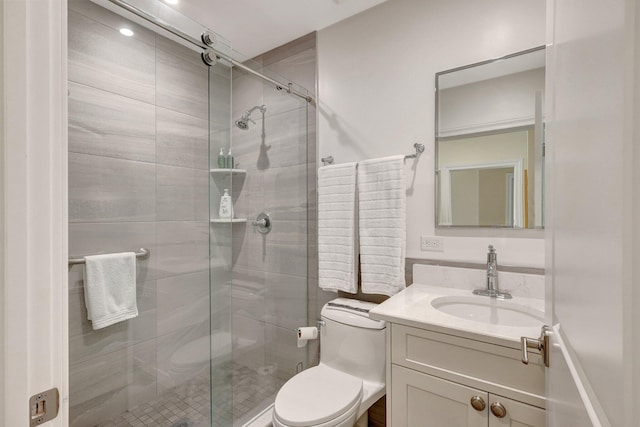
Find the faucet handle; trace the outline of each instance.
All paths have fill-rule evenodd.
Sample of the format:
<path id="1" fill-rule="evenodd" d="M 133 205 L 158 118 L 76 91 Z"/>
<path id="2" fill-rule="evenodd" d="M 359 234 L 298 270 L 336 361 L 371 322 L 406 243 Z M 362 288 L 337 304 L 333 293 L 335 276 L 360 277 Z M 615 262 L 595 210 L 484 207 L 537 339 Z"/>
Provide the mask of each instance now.
<path id="1" fill-rule="evenodd" d="M 493 245 L 489 245 L 488 248 L 487 258 L 487 262 L 488 264 L 493 263 L 495 263 L 497 267 L 497 255 L 496 250 Z"/>

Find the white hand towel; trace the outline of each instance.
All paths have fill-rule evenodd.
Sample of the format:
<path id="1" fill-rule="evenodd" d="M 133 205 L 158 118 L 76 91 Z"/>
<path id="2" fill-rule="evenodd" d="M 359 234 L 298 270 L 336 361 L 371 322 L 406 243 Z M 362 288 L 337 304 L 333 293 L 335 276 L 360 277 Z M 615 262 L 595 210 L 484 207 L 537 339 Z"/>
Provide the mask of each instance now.
<path id="1" fill-rule="evenodd" d="M 136 296 L 136 257 L 134 252 L 86 256 L 85 259 L 84 280 L 85 302 L 88 314 L 88 319 L 92 321 L 93 330 L 100 329 L 121 321 L 133 318 L 138 315 Z"/>
<path id="2" fill-rule="evenodd" d="M 322 289 L 330 291 L 343 291 L 351 293 L 357 293 L 356 232 L 356 162 L 321 167 L 318 171 L 318 249 L 319 271 L 319 285 Z"/>
<path id="3" fill-rule="evenodd" d="M 362 293 L 392 295 L 405 288 L 406 194 L 404 174 L 404 156 L 394 156 L 385 158 L 364 161 L 359 163 L 358 168 L 359 228 L 361 283 Z"/>

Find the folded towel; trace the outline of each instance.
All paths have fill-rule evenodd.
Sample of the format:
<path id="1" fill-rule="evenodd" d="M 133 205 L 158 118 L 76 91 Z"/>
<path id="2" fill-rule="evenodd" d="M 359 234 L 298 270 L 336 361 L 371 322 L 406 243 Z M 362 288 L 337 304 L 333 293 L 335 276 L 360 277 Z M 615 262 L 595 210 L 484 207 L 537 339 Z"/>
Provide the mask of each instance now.
<path id="1" fill-rule="evenodd" d="M 360 162 L 358 166 L 358 191 L 361 285 L 363 293 L 393 295 L 406 287 L 405 283 L 406 193 L 404 175 L 404 156 L 394 156 Z"/>
<path id="2" fill-rule="evenodd" d="M 319 272 L 319 285 L 322 289 L 330 291 L 343 291 L 351 293 L 357 293 L 356 232 L 356 193 L 356 163 L 345 163 L 345 164 L 326 166 L 319 168 L 318 173 L 318 250 Z"/>
<path id="3" fill-rule="evenodd" d="M 84 280 L 85 302 L 88 314 L 88 319 L 92 321 L 93 330 L 100 329 L 121 321 L 136 317 L 138 314 L 136 298 L 136 257 L 134 252 L 86 256 L 85 259 Z"/>

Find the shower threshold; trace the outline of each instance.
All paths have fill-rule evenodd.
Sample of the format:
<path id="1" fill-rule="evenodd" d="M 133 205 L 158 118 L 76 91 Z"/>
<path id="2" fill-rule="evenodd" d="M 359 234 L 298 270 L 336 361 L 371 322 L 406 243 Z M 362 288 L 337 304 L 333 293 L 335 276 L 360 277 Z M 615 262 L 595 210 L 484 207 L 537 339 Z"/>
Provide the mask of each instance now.
<path id="1" fill-rule="evenodd" d="M 261 412 L 242 426 L 243 427 L 273 427 L 272 421 L 273 413 L 273 404 L 271 404 Z"/>

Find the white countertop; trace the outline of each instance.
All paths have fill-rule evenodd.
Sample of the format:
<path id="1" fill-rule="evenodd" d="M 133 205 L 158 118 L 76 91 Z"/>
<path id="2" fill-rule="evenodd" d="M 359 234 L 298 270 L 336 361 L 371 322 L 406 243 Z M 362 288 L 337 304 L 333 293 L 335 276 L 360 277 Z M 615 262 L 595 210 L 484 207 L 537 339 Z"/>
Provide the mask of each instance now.
<path id="1" fill-rule="evenodd" d="M 370 311 L 370 318 L 447 334 L 514 348 L 520 348 L 520 340 L 522 336 L 537 338 L 540 334 L 541 321 L 539 326 L 509 326 L 479 322 L 458 317 L 444 313 L 433 307 L 431 303 L 434 299 L 445 296 L 460 296 L 481 298 L 487 298 L 491 304 L 503 304 L 503 302 L 484 296 L 475 296 L 468 290 L 417 284 L 413 284 L 376 307 Z M 509 302 L 515 303 L 525 307 L 529 310 L 536 310 L 544 319 L 544 300 L 514 296 Z"/>

